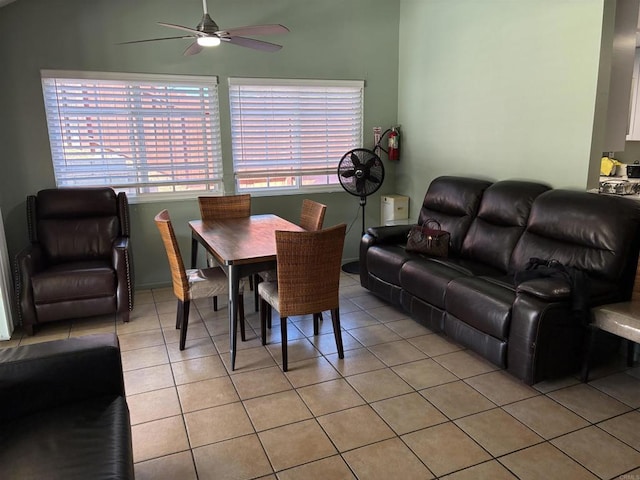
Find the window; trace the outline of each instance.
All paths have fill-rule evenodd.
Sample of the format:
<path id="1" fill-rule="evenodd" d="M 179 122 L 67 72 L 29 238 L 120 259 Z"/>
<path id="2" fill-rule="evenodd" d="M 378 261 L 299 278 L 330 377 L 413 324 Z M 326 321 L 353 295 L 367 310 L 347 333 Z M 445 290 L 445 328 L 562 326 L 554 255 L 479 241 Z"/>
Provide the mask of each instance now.
<path id="1" fill-rule="evenodd" d="M 171 75 L 151 75 L 110 73 L 42 71 L 42 82 L 53 164 L 57 186 L 110 186 L 117 190 L 126 192 L 128 196 L 142 198 L 190 196 L 197 192 L 223 192 L 218 104 L 217 77 L 202 77 Z"/>
<path id="2" fill-rule="evenodd" d="M 362 146 L 364 81 L 277 80 L 229 78 L 233 163 L 237 192 L 275 192 L 325 191 L 340 190 L 336 172 L 338 163 L 346 151 Z"/>

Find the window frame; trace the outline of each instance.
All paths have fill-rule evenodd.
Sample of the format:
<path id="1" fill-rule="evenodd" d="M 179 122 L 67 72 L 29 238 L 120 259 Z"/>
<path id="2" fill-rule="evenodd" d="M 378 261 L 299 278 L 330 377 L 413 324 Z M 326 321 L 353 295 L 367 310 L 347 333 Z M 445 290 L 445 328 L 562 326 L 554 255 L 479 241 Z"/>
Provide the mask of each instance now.
<path id="1" fill-rule="evenodd" d="M 232 147 L 234 184 L 236 193 L 248 193 L 257 196 L 290 195 L 312 193 L 339 192 L 343 191 L 336 174 L 339 161 L 345 153 L 354 148 L 362 148 L 364 133 L 364 98 L 365 80 L 330 80 L 308 79 L 228 77 L 230 126 Z M 323 141 L 328 146 L 318 148 L 319 153 L 324 150 L 336 156 L 301 162 L 293 158 L 290 159 L 291 173 L 279 177 L 296 179 L 293 186 L 284 186 L 243 187 L 240 182 L 245 179 L 269 179 L 258 175 L 268 171 L 268 160 L 259 163 L 255 169 L 259 171 L 252 175 L 248 173 L 239 173 L 240 164 L 251 162 L 246 157 L 257 154 L 254 152 L 244 156 L 244 143 L 251 144 L 250 139 L 246 142 L 235 135 L 242 135 L 243 119 L 238 117 L 241 106 L 237 105 L 238 100 L 233 97 L 240 95 L 243 87 L 261 89 L 278 88 L 295 90 L 300 88 L 300 97 L 290 97 L 299 103 L 295 107 L 304 106 L 302 89 L 327 89 L 325 100 L 330 99 L 330 89 L 353 89 L 351 94 L 344 93 L 344 98 L 355 97 L 357 92 L 358 99 L 350 102 L 356 107 L 351 110 L 351 126 L 344 131 L 353 138 L 347 143 L 331 146 L 335 142 L 329 134 L 339 127 L 328 124 L 324 129 L 319 129 L 313 133 L 327 135 Z M 292 151 L 302 152 L 300 131 L 304 128 L 300 119 L 304 114 L 297 111 L 289 117 L 290 141 L 287 145 Z M 304 185 L 303 177 L 313 178 L 313 175 L 303 175 L 305 165 L 313 162 L 326 164 L 317 175 L 327 179 L 327 183 L 316 185 Z M 270 97 L 255 111 L 269 112 L 268 102 L 280 103 Z M 266 124 L 252 134 L 267 137 L 270 126 Z M 284 169 L 287 160 L 274 155 L 272 161 Z M 286 136 L 286 127 L 280 127 L 276 134 Z M 285 109 L 279 105 L 275 112 L 281 113 Z M 264 146 L 264 151 L 274 147 Z M 327 118 L 332 118 L 328 115 L 324 117 L 325 124 Z M 329 183 L 333 179 L 335 183 Z"/>
<path id="2" fill-rule="evenodd" d="M 222 155 L 218 76 L 209 76 L 54 70 L 41 70 L 43 97 L 50 143 L 52 164 L 57 187 L 109 186 L 118 191 L 125 191 L 131 203 L 149 203 L 158 201 L 190 199 L 203 194 L 224 195 L 224 177 Z M 99 155 L 76 156 L 77 165 L 73 165 L 65 151 L 65 139 L 69 143 L 71 137 L 80 145 L 91 137 L 88 125 L 92 125 L 90 118 L 94 119 L 94 131 L 97 138 L 110 128 L 128 132 L 128 139 L 118 144 L 117 153 L 122 169 L 119 173 L 131 175 L 124 182 L 110 181 L 114 176 L 106 176 L 105 181 L 75 183 L 58 170 L 66 163 L 71 163 L 71 171 L 82 168 L 81 162 L 102 164 L 102 169 L 93 170 L 93 175 L 107 174 L 110 147 L 107 142 L 98 144 Z M 77 134 L 65 136 L 63 118 L 68 124 L 75 125 L 69 108 L 62 116 L 58 104 L 50 105 L 49 102 L 59 102 L 62 94 L 55 82 L 86 81 L 88 93 L 82 100 L 89 104 L 90 95 L 94 95 L 94 100 L 104 102 L 104 92 L 99 96 L 99 86 L 88 86 L 110 83 L 123 86 L 114 98 L 126 100 L 136 106 L 113 110 L 109 121 L 104 106 L 87 107 L 87 119 L 77 120 Z M 154 165 L 143 152 L 153 152 L 159 167 L 153 170 Z M 143 190 L 165 187 L 174 191 L 151 192 Z M 175 109 L 165 111 L 160 105 L 163 101 Z M 141 92 L 148 88 L 152 95 L 145 96 Z M 149 108 L 148 98 L 153 98 L 153 108 Z M 183 181 L 175 181 L 178 176 L 188 177 Z M 190 189 L 188 185 L 200 185 L 204 187 Z M 118 118 L 117 127 L 112 127 L 114 118 Z M 142 177 L 147 181 L 128 182 Z M 166 181 L 160 178 L 170 172 Z M 195 137 L 190 134 L 195 130 L 199 132 Z M 135 93 L 128 97 L 126 91 Z M 155 150 L 148 145 L 156 145 Z"/>

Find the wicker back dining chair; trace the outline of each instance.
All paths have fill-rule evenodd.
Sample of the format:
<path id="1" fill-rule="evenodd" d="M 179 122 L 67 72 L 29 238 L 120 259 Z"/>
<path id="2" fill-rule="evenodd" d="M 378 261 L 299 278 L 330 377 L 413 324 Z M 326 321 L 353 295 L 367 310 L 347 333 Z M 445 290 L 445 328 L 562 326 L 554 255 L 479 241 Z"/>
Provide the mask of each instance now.
<path id="1" fill-rule="evenodd" d="M 322 229 L 326 209 L 326 205 L 305 198 L 302 203 L 302 207 L 299 225 L 301 227 L 307 231 L 316 231 Z"/>
<path id="2" fill-rule="evenodd" d="M 203 221 L 219 219 L 238 218 L 250 217 L 251 213 L 251 194 L 240 194 L 238 195 L 212 196 L 199 196 L 198 201 L 201 214 L 201 218 Z M 207 260 L 208 266 L 213 267 L 217 265 L 216 260 L 209 254 L 207 254 Z M 218 309 L 217 296 L 213 296 L 213 306 L 215 312 Z M 250 277 L 251 285 L 253 289 L 253 283 Z"/>
<path id="3" fill-rule="evenodd" d="M 185 270 L 183 261 L 168 211 L 165 209 L 156 215 L 154 219 L 164 244 L 171 272 L 174 293 L 178 300 L 176 319 L 176 329 L 180 329 L 180 350 L 184 350 L 186 341 L 190 304 L 191 300 L 209 297 L 220 294 L 226 294 L 228 290 L 228 279 L 224 272 L 218 267 L 202 269 L 193 269 Z M 243 302 L 243 294 L 244 282 L 240 281 L 239 314 L 242 340 L 245 340 L 245 322 Z"/>
<path id="4" fill-rule="evenodd" d="M 241 194 L 239 195 L 213 196 L 199 196 L 198 201 L 202 220 L 205 221 L 214 219 L 229 218 L 241 218 L 250 216 L 251 212 L 251 198 L 250 194 Z"/>
<path id="5" fill-rule="evenodd" d="M 322 229 L 326 210 L 326 205 L 320 203 L 309 199 L 303 199 L 299 226 L 308 231 L 316 231 Z M 253 283 L 257 284 L 261 281 L 276 281 L 276 269 L 260 272 L 253 277 Z M 258 309 L 259 295 L 256 287 L 254 290 L 254 299 L 257 311 Z M 271 328 L 271 317 L 268 318 L 268 328 Z M 320 312 L 319 317 L 322 321 L 322 316 Z"/>
<path id="6" fill-rule="evenodd" d="M 276 231 L 277 271 L 277 282 L 261 282 L 258 286 L 260 298 L 260 315 L 262 344 L 266 345 L 266 318 L 272 308 L 276 309 L 280 315 L 283 371 L 288 371 L 287 342 L 287 318 L 293 316 L 314 314 L 314 334 L 317 334 L 318 324 L 317 312 L 331 311 L 334 332 L 339 358 L 344 357 L 339 315 L 339 286 L 342 255 L 346 230 L 345 223 L 325 229 L 313 232 Z"/>

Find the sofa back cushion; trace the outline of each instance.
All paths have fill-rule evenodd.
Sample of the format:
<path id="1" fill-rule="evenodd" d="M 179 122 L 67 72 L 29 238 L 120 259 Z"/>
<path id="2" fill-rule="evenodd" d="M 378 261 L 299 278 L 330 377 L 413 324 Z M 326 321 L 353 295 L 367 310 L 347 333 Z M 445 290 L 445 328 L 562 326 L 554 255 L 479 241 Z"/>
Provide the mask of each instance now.
<path id="1" fill-rule="evenodd" d="M 492 182 L 471 178 L 447 176 L 437 177 L 432 181 L 426 193 L 418 220 L 420 224 L 429 219 L 436 219 L 441 225 L 442 229 L 448 231 L 451 236 L 449 253 L 454 256 L 460 253 L 463 240 L 476 213 L 483 193 Z"/>
<path id="2" fill-rule="evenodd" d="M 535 198 L 542 193 L 550 189 L 550 187 L 539 183 L 520 181 L 499 181 L 488 187 L 483 194 L 477 214 L 473 220 L 462 245 L 461 256 L 487 264 L 506 273 L 509 267 L 509 263 L 514 247 L 526 227 L 532 205 Z"/>
<path id="3" fill-rule="evenodd" d="M 49 260 L 53 263 L 110 258 L 114 241 L 121 233 L 121 221 L 119 217 L 119 206 L 115 192 L 109 188 L 62 188 L 39 191 L 36 197 L 28 200 L 31 233 L 32 239 L 40 242 Z"/>
<path id="4" fill-rule="evenodd" d="M 638 247 L 638 235 L 640 224 L 640 202 L 620 197 L 577 191 L 556 189 L 546 192 L 537 197 L 533 204 L 526 229 L 513 251 L 510 266 L 511 271 L 522 270 L 530 258 L 554 259 L 565 265 L 582 269 L 594 277 L 617 283 L 628 288 L 630 277 L 632 285 L 636 266 Z"/>

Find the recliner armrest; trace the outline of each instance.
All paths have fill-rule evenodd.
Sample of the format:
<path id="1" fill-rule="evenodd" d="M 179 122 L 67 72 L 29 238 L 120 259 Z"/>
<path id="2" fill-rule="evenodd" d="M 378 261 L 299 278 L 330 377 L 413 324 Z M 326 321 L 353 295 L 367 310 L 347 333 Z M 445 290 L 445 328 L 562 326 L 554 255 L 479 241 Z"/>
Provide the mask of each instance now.
<path id="1" fill-rule="evenodd" d="M 411 225 L 395 225 L 391 226 L 368 227 L 367 234 L 375 239 L 372 243 L 379 244 L 399 244 L 397 243 L 406 244 L 408 234 L 411 228 Z"/>
<path id="2" fill-rule="evenodd" d="M 31 279 L 35 273 L 42 271 L 46 268 L 46 261 L 43 249 L 38 243 L 32 243 L 26 247 L 16 255 L 16 270 L 15 275 L 17 302 L 19 307 L 18 311 L 24 326 L 29 326 L 36 323 L 35 303 L 31 283 Z"/>
<path id="3" fill-rule="evenodd" d="M 132 310 L 134 299 L 134 274 L 130 237 L 119 237 L 114 241 L 113 250 L 113 265 L 118 279 L 117 298 L 117 313 L 121 314 Z"/>
<path id="4" fill-rule="evenodd" d="M 571 287 L 566 281 L 556 278 L 541 278 L 526 281 L 519 284 L 516 289 L 516 294 L 525 293 L 547 301 L 558 301 L 569 300 L 571 297 Z"/>
<path id="5" fill-rule="evenodd" d="M 118 337 L 114 334 L 96 334 L 86 336 L 0 350 L 0 421 L 16 418 L 31 413 L 74 402 L 107 395 L 124 395 L 124 383 Z"/>

